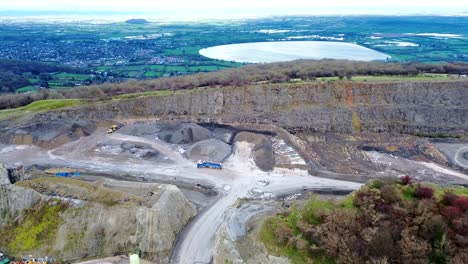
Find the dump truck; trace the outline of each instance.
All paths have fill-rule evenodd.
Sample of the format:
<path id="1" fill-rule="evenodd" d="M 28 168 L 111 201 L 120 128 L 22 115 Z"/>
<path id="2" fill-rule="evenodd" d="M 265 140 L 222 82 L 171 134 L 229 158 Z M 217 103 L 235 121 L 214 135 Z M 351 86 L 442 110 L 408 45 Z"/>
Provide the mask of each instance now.
<path id="1" fill-rule="evenodd" d="M 112 127 L 111 125 L 107 131 L 107 133 L 111 134 L 109 133 L 115 133 L 113 132 L 117 131 L 118 127 L 117 125 L 112 125 Z"/>
<path id="2" fill-rule="evenodd" d="M 218 169 L 222 169 L 222 164 L 220 163 L 211 162 L 205 161 L 201 161 L 201 160 L 197 162 L 197 168 L 207 168 Z"/>

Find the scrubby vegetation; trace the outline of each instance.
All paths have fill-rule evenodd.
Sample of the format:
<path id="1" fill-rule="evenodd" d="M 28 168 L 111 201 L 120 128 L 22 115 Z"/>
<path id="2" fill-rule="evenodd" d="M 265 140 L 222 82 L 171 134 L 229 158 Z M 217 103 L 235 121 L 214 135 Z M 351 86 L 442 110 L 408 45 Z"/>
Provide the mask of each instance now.
<path id="1" fill-rule="evenodd" d="M 167 90 L 185 90 L 200 87 L 215 87 L 238 86 L 266 83 L 276 83 L 306 81 L 313 81 L 319 78 L 326 78 L 333 77 L 352 80 L 352 76 L 359 76 L 356 81 L 367 81 L 364 76 L 375 76 L 368 81 L 389 81 L 385 76 L 396 76 L 397 80 L 404 80 L 405 76 L 417 76 L 423 73 L 456 74 L 468 72 L 468 63 L 449 63 L 431 64 L 411 63 L 407 64 L 326 60 L 319 61 L 305 60 L 291 62 L 253 65 L 249 65 L 239 68 L 220 71 L 212 73 L 205 73 L 187 76 L 183 76 L 142 81 L 131 81 L 120 83 L 107 83 L 100 85 L 61 90 L 46 90 L 25 94 L 11 94 L 0 97 L 0 109 L 14 108 L 26 105 L 37 100 L 70 98 L 79 99 L 105 100 L 112 97 L 130 93 L 137 93 Z M 420 80 L 427 80 L 426 76 Z M 418 80 L 417 77 L 410 80 Z"/>
<path id="2" fill-rule="evenodd" d="M 47 248 L 55 237 L 62 220 L 59 214 L 68 208 L 67 204 L 57 200 L 51 200 L 44 202 L 40 202 L 33 207 L 24 211 L 21 218 L 17 218 L 7 223 L 0 231 L 0 247 L 9 249 L 9 254 L 18 257 L 26 252 L 32 252 L 37 249 L 43 247 Z"/>
<path id="3" fill-rule="evenodd" d="M 43 100 L 34 102 L 22 107 L 19 107 L 14 109 L 0 110 L 0 119 L 22 114 L 33 113 L 54 110 L 67 107 L 71 107 L 80 105 L 86 103 L 82 100 L 74 99 L 52 99 L 48 100 Z"/>
<path id="4" fill-rule="evenodd" d="M 468 190 L 461 187 L 445 188 L 419 183 L 411 183 L 411 178 L 405 177 L 398 182 L 384 182 L 376 180 L 370 182 L 340 202 L 324 201 L 315 196 L 302 207 L 295 207 L 266 220 L 259 233 L 259 238 L 272 253 L 287 256 L 295 263 L 461 263 L 468 263 Z"/>
<path id="5" fill-rule="evenodd" d="M 51 195 L 69 198 L 98 203 L 109 207 L 118 205 L 123 206 L 130 205 L 143 204 L 143 200 L 133 195 L 117 190 L 113 190 L 96 183 L 89 183 L 84 181 L 66 178 L 54 177 L 41 177 L 32 180 L 22 181 L 17 183 L 18 186 L 29 188 L 46 195 Z"/>

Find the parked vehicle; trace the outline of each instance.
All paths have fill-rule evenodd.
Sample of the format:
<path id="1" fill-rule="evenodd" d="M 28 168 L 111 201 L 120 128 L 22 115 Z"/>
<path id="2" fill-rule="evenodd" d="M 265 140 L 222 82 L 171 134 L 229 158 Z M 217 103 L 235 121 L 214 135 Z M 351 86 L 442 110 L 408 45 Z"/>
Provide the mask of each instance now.
<path id="1" fill-rule="evenodd" d="M 115 133 L 113 132 L 117 131 L 118 127 L 117 125 L 112 125 L 107 131 L 107 133 L 111 134 L 109 133 Z"/>
<path id="2" fill-rule="evenodd" d="M 10 264 L 10 260 L 2 253 L 0 251 L 0 264 Z"/>

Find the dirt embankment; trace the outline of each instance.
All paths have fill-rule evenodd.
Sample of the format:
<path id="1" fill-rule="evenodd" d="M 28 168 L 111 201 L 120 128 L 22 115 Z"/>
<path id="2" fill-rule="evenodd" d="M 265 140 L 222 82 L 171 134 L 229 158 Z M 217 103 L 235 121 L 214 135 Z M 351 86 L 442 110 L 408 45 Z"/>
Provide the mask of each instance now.
<path id="1" fill-rule="evenodd" d="M 235 141 L 242 142 L 246 142 L 250 143 L 254 145 L 252 152 L 254 159 L 256 165 L 261 169 L 265 171 L 269 171 L 272 170 L 275 164 L 275 158 L 273 150 L 271 138 L 264 135 L 247 132 L 241 132 L 236 135 Z"/>

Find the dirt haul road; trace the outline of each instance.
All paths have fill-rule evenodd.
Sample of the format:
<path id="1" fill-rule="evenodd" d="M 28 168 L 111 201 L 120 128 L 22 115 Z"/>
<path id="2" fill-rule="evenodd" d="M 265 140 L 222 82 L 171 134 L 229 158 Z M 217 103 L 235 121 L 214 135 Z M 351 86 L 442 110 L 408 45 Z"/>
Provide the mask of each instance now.
<path id="1" fill-rule="evenodd" d="M 227 161 L 224 165 L 225 168 L 219 174 L 216 182 L 217 186 L 222 187 L 222 196 L 218 201 L 198 215 L 195 220 L 190 223 L 181 235 L 178 243 L 173 252 L 172 263 L 188 264 L 197 263 L 209 263 L 212 259 L 216 236 L 217 231 L 225 219 L 225 214 L 229 208 L 236 202 L 238 198 L 246 197 L 251 198 L 267 198 L 281 193 L 301 190 L 305 188 L 312 189 L 320 189 L 353 190 L 359 188 L 360 184 L 348 182 L 330 180 L 309 176 L 303 171 L 276 170 L 270 173 L 266 173 L 256 168 L 250 157 L 251 147 L 248 143 L 238 142 L 235 148 L 234 153 Z"/>
<path id="2" fill-rule="evenodd" d="M 130 175 L 148 180 L 161 180 L 167 182 L 182 182 L 192 184 L 206 184 L 214 186 L 220 193 L 220 198 L 203 210 L 183 231 L 172 254 L 171 263 L 189 264 L 196 263 L 208 263 L 212 260 L 217 232 L 224 220 L 228 209 L 240 198 L 270 198 L 280 194 L 301 191 L 305 188 L 311 190 L 354 190 L 360 187 L 359 183 L 348 182 L 315 177 L 308 175 L 306 171 L 302 170 L 276 169 L 271 172 L 264 172 L 258 169 L 251 158 L 251 145 L 244 142 L 236 142 L 233 153 L 223 165 L 223 170 L 197 169 L 195 164 L 182 156 L 177 147 L 159 140 L 151 140 L 140 137 L 122 135 L 117 133 L 109 135 L 101 133 L 96 133 L 88 137 L 84 137 L 77 141 L 69 143 L 50 151 L 46 151 L 35 147 L 23 148 L 14 147 L 4 151 L 0 151 L 0 161 L 10 163 L 17 161 L 23 162 L 26 166 L 35 164 L 42 165 L 64 166 L 89 170 L 95 172 L 100 172 L 125 175 Z M 145 143 L 165 156 L 165 162 L 156 162 L 135 158 L 130 158 L 117 153 L 104 153 L 96 147 L 110 140 L 117 142 Z"/>

